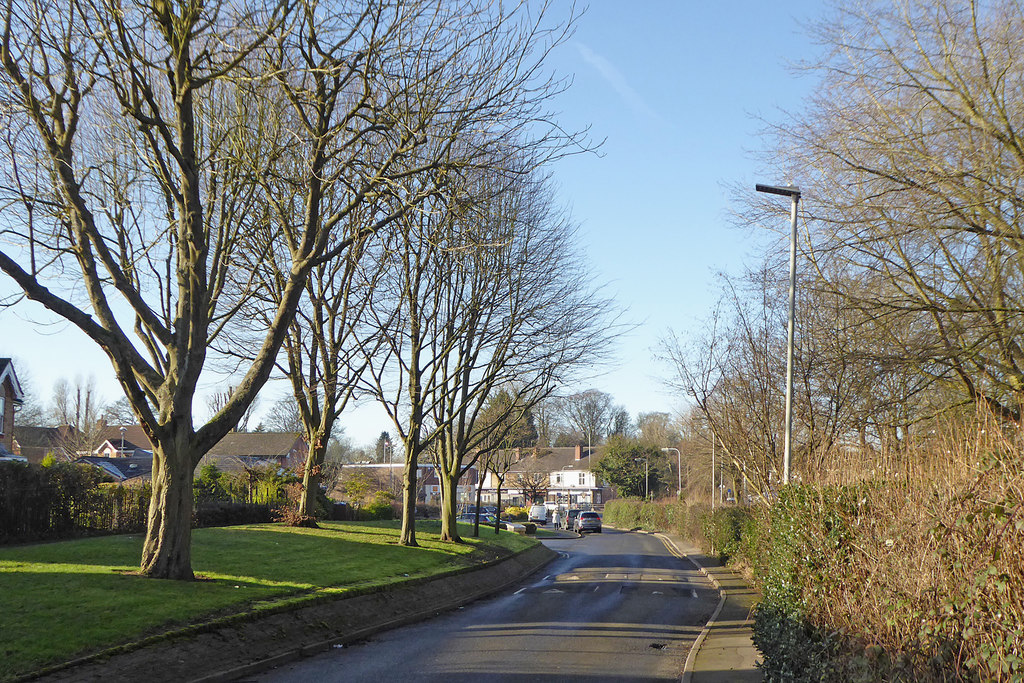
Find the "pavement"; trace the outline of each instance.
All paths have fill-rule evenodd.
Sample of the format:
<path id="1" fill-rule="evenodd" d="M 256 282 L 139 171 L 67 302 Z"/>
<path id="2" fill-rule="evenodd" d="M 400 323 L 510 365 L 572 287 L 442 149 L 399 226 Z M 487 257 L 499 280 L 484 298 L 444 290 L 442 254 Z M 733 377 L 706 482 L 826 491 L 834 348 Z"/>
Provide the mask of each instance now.
<path id="1" fill-rule="evenodd" d="M 722 565 L 717 558 L 708 556 L 675 535 L 657 533 L 671 551 L 690 560 L 707 576 L 721 593 L 719 604 L 692 648 L 684 667 L 682 683 L 759 683 L 764 680 L 763 673 L 757 665 L 761 655 L 752 642 L 753 623 L 750 612 L 760 597 L 739 573 Z"/>

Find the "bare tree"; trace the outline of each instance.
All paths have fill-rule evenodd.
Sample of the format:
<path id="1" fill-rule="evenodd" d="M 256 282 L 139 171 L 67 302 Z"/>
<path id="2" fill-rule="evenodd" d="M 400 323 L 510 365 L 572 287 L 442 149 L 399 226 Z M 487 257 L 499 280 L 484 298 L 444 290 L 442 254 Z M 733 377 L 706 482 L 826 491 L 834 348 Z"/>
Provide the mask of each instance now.
<path id="1" fill-rule="evenodd" d="M 477 456 L 519 423 L 515 418 L 585 371 L 590 372 L 606 359 L 619 329 L 614 320 L 616 307 L 594 288 L 573 249 L 573 228 L 553 205 L 546 181 L 521 177 L 498 194 L 475 199 L 475 210 L 454 216 L 459 234 L 470 236 L 473 242 L 442 255 L 447 277 L 442 284 L 445 299 L 443 312 L 453 339 L 440 375 L 438 398 L 431 406 L 432 421 L 439 426 L 438 463 L 442 496 L 442 539 L 459 540 L 455 520 L 457 483 L 475 463 Z M 512 390 L 517 401 L 492 401 L 499 386 Z"/>
<path id="2" fill-rule="evenodd" d="M 298 405 L 293 396 L 289 393 L 282 396 L 272 404 L 268 412 L 265 416 L 264 424 L 268 431 L 289 432 L 303 432 L 302 420 Z"/>
<path id="3" fill-rule="evenodd" d="M 388 100 L 392 65 L 402 63 L 409 14 L 385 2 L 321 5 L 305 2 L 106 4 L 94 2 L 17 0 L 3 6 L 0 50 L 7 131 L 4 165 L 1 269 L 30 297 L 77 326 L 106 352 L 124 391 L 154 447 L 153 492 L 141 565 L 146 576 L 191 579 L 192 472 L 204 453 L 237 424 L 271 372 L 311 268 L 322 259 L 344 254 L 350 242 L 329 243 L 330 228 L 345 215 L 323 216 L 324 179 L 342 164 L 353 208 L 397 180 L 384 169 L 363 167 L 360 149 L 392 141 L 391 149 L 415 147 L 424 141 L 391 113 L 409 102 Z M 270 243 L 287 255 L 286 281 L 230 399 L 204 426 L 193 424 L 193 401 L 211 350 L 255 290 L 236 277 Z M 288 179 L 290 201 L 302 206 L 300 222 L 278 222 L 269 178 Z M 308 104 L 309 119 L 295 115 L 297 101 Z"/>
<path id="4" fill-rule="evenodd" d="M 675 420 L 669 413 L 661 412 L 651 412 L 647 413 L 640 413 L 637 418 L 638 439 L 645 444 L 654 445 L 661 447 L 668 446 L 675 446 L 680 440 L 680 430 Z"/>
<path id="5" fill-rule="evenodd" d="M 66 452 L 79 455 L 91 455 L 100 444 L 105 423 L 102 417 L 102 401 L 96 396 L 93 378 L 84 381 L 79 377 L 73 385 L 65 379 L 58 380 L 54 386 L 52 405 L 53 420 L 59 427 L 66 426 L 70 428 L 62 431 L 61 445 Z"/>
<path id="6" fill-rule="evenodd" d="M 1019 423 L 1024 392 L 1024 354 L 1019 343 L 1024 323 L 1020 283 L 1022 275 L 1022 210 L 1020 171 L 1024 156 L 1019 140 L 1018 94 L 1009 84 L 1024 79 L 1024 12 L 1018 2 L 982 2 L 914 1 L 842 6 L 831 20 L 815 28 L 815 35 L 828 50 L 825 59 L 808 67 L 821 76 L 821 86 L 805 109 L 774 129 L 778 142 L 770 167 L 786 177 L 798 178 L 805 193 L 805 255 L 817 277 L 819 289 L 835 296 L 876 333 L 869 349 L 876 367 L 910 369 L 936 389 L 956 384 L 962 395 L 944 407 L 955 409 L 962 400 L 983 403 L 1003 417 Z M 762 220 L 768 207 L 748 206 L 747 218 Z"/>
<path id="7" fill-rule="evenodd" d="M 413 211 L 405 212 L 395 223 L 396 229 L 380 234 L 387 275 L 373 291 L 374 300 L 368 308 L 372 339 L 383 342 L 376 352 L 366 354 L 370 361 L 364 376 L 367 389 L 388 411 L 404 450 L 402 544 L 415 545 L 415 501 L 419 457 L 465 413 L 444 406 L 452 401 L 477 411 L 500 375 L 499 366 L 478 361 L 496 351 L 504 355 L 498 335 L 500 313 L 509 307 L 472 289 L 489 273 L 498 277 L 496 285 L 508 291 L 508 277 L 502 269 L 501 242 L 492 245 L 491 238 L 506 240 L 511 228 L 505 223 L 502 234 L 495 233 L 495 201 L 509 197 L 505 190 L 517 182 L 529 182 L 537 167 L 577 145 L 576 136 L 566 137 L 541 107 L 564 86 L 545 77 L 540 69 L 549 50 L 567 35 L 565 23 L 546 30 L 546 9 L 531 17 L 522 7 L 509 11 L 498 5 L 483 15 L 471 17 L 465 35 L 477 36 L 450 66 L 462 74 L 480 74 L 479 78 L 459 81 L 463 104 L 448 125 L 461 134 L 446 150 L 453 162 L 442 186 Z M 544 382 L 525 372 L 523 382 Z M 454 469 L 442 481 L 459 478 Z M 475 223 L 482 216 L 493 220 Z M 487 31 L 479 31 L 481 19 Z"/>
<path id="8" fill-rule="evenodd" d="M 104 421 L 109 425 L 131 425 L 138 424 L 138 421 L 127 398 L 122 396 L 122 397 L 113 402 L 106 405 L 104 409 Z"/>
<path id="9" fill-rule="evenodd" d="M 538 460 L 533 459 L 516 462 L 508 471 L 507 479 L 509 488 L 521 490 L 528 505 L 543 499 L 549 487 L 549 472 L 543 469 Z"/>
<path id="10" fill-rule="evenodd" d="M 237 387 L 233 386 L 228 386 L 225 390 L 215 391 L 207 397 L 207 407 L 211 415 L 215 415 L 224 409 L 230 402 L 233 396 L 237 391 Z M 245 432 L 249 431 L 249 425 L 254 413 L 258 408 L 259 402 L 259 397 L 255 396 L 252 400 L 231 431 Z"/>
<path id="11" fill-rule="evenodd" d="M 499 532 L 501 525 L 501 510 L 502 490 L 507 473 L 519 459 L 519 454 L 523 448 L 536 444 L 537 433 L 530 404 L 534 406 L 544 401 L 530 398 L 502 389 L 488 399 L 487 405 L 478 421 L 477 429 L 485 433 L 486 437 L 478 448 L 477 464 L 480 474 L 477 490 L 477 518 L 474 528 L 474 535 L 478 535 L 479 515 L 481 506 L 482 490 L 486 474 L 490 472 L 496 482 L 496 508 L 495 533 Z"/>
<path id="12" fill-rule="evenodd" d="M 560 404 L 563 419 L 568 425 L 589 442 L 595 444 L 599 443 L 610 433 L 615 415 L 614 399 L 610 394 L 594 389 L 564 397 Z"/>

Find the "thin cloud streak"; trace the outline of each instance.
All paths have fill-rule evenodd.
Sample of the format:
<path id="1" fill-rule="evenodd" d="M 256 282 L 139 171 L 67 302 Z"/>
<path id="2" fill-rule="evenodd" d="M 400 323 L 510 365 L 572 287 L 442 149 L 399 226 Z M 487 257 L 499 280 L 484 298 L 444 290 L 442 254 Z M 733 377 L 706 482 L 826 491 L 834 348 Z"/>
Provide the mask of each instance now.
<path id="1" fill-rule="evenodd" d="M 584 61 L 596 69 L 600 75 L 636 114 L 652 118 L 660 122 L 664 119 L 647 104 L 643 98 L 629 83 L 624 75 L 609 61 L 582 42 L 574 41 L 574 45 Z"/>

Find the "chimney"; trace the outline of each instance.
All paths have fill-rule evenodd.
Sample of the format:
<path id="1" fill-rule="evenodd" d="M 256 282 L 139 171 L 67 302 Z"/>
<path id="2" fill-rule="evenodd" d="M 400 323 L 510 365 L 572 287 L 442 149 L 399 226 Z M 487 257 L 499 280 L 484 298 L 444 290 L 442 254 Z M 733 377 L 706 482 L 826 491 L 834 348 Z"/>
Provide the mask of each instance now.
<path id="1" fill-rule="evenodd" d="M 574 460 L 579 462 L 582 458 L 583 448 L 581 444 L 577 444 L 575 447 L 575 454 Z"/>

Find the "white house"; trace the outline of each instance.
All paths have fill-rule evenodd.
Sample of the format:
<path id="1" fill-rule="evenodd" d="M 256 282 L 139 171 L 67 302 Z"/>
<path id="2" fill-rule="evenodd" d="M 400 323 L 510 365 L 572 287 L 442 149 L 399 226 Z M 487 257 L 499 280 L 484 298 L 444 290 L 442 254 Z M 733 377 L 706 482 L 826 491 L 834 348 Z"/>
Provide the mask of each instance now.
<path id="1" fill-rule="evenodd" d="M 585 506 L 601 505 L 615 496 L 614 491 L 598 480 L 591 468 L 603 457 L 604 448 L 579 445 L 572 447 L 517 449 L 515 457 L 516 461 L 509 470 L 502 486 L 502 503 L 523 505 L 541 502 L 552 505 Z M 497 501 L 497 477 L 488 470 L 482 490 L 482 499 L 490 505 Z"/>

